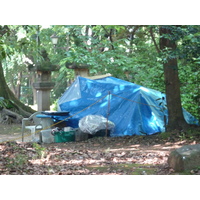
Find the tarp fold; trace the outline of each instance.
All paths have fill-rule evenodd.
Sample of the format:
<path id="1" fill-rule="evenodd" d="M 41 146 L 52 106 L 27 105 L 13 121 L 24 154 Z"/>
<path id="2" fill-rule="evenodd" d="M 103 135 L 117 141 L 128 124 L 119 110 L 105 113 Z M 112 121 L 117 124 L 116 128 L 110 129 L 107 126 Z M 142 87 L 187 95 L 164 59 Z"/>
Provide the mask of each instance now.
<path id="1" fill-rule="evenodd" d="M 149 135 L 165 131 L 164 122 L 164 114 L 167 118 L 166 100 L 165 94 L 155 90 L 151 89 L 113 77 L 108 77 L 96 80 L 90 80 L 90 79 L 78 76 L 74 82 L 65 92 L 58 101 L 58 111 L 69 111 L 71 115 L 76 115 L 69 119 L 69 125 L 77 129 L 79 120 L 88 115 L 101 115 L 107 118 L 115 124 L 114 132 L 110 136 L 141 135 L 145 134 Z M 186 121 L 190 124 L 196 124 L 199 122 L 189 113 L 183 109 L 183 113 Z"/>

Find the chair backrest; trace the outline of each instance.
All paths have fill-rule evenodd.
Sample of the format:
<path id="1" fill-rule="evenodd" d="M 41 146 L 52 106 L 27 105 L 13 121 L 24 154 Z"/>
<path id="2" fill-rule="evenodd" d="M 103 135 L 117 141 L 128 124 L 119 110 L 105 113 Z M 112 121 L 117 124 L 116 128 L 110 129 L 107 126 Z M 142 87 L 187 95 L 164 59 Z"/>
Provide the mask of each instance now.
<path id="1" fill-rule="evenodd" d="M 34 113 L 29 117 L 29 120 L 33 120 L 33 121 L 35 125 L 39 125 L 41 120 L 35 116 L 42 113 L 40 112 L 42 111 L 38 111 Z"/>

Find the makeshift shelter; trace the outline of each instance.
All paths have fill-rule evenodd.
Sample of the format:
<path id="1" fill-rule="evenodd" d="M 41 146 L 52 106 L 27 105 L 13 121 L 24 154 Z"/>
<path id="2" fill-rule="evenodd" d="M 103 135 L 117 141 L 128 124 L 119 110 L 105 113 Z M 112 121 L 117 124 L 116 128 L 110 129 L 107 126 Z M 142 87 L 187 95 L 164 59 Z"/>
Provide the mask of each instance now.
<path id="1" fill-rule="evenodd" d="M 167 111 L 165 98 L 165 94 L 158 91 L 141 86 L 136 84 L 112 77 L 108 77 L 96 80 L 81 77 L 77 77 L 73 84 L 67 89 L 58 102 L 58 111 L 69 111 L 71 117 L 66 120 L 68 125 L 72 127 L 77 128 L 80 119 L 88 115 L 101 115 L 103 116 L 115 124 L 114 132 L 111 133 L 111 137 L 117 136 L 134 135 L 149 135 L 165 131 L 165 125 L 164 121 L 165 115 L 167 121 Z M 183 109 L 185 120 L 190 124 L 197 124 L 198 122 L 192 115 Z"/>

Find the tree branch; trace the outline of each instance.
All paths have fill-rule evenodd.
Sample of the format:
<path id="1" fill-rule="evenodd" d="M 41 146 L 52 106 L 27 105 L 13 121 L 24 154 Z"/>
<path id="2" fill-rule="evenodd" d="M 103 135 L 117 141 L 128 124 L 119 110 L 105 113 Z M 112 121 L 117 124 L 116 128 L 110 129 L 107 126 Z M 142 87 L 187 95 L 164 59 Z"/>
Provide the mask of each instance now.
<path id="1" fill-rule="evenodd" d="M 109 37 L 109 39 L 111 43 L 112 50 L 114 50 L 114 47 L 112 43 L 113 43 L 112 36 L 112 29 L 110 30 L 110 34 L 106 29 L 102 24 L 102 26 L 106 33 Z"/>
<path id="2" fill-rule="evenodd" d="M 136 25 L 131 33 L 131 44 L 134 38 L 135 32 L 142 26 Z"/>
<path id="3" fill-rule="evenodd" d="M 109 34 L 109 33 L 103 25 L 101 25 L 103 29 L 104 29 L 107 34 L 108 36 Z"/>
<path id="4" fill-rule="evenodd" d="M 155 38 L 153 34 L 153 29 L 154 28 L 150 27 L 150 31 L 149 31 L 154 44 L 156 49 L 159 54 L 160 52 L 160 50 L 156 42 Z"/>

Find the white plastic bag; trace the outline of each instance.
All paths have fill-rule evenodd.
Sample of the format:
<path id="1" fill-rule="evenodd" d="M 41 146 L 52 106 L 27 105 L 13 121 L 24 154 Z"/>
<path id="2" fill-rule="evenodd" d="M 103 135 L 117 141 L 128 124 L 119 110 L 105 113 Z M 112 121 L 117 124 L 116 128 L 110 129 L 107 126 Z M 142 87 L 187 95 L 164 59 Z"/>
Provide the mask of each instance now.
<path id="1" fill-rule="evenodd" d="M 105 130 L 107 129 L 112 131 L 114 129 L 115 125 L 114 123 L 108 120 L 108 125 L 107 123 L 107 119 L 104 117 L 100 115 L 88 115 L 84 117 L 79 121 L 79 127 L 83 133 L 84 132 L 89 134 L 96 135 L 94 134 L 100 130 Z"/>

